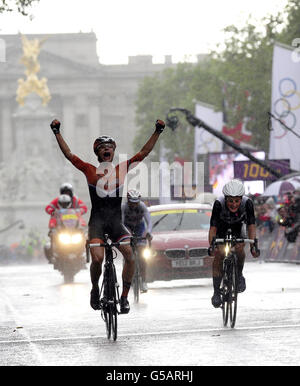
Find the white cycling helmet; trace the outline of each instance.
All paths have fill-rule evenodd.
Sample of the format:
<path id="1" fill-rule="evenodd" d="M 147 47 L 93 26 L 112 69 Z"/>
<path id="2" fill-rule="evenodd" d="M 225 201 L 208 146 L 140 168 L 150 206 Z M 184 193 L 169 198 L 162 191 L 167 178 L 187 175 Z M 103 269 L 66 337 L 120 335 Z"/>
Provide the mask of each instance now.
<path id="1" fill-rule="evenodd" d="M 71 197 L 67 194 L 63 194 L 59 196 L 58 203 L 59 208 L 63 209 L 67 209 L 71 207 L 72 203 L 72 201 Z"/>
<path id="2" fill-rule="evenodd" d="M 140 202 L 141 194 L 139 191 L 135 190 L 130 190 L 129 192 L 128 190 L 127 197 L 128 201 L 132 203 L 136 203 Z"/>
<path id="3" fill-rule="evenodd" d="M 224 196 L 230 196 L 234 197 L 238 196 L 240 197 L 244 195 L 245 193 L 245 188 L 241 180 L 237 179 L 234 179 L 224 185 L 222 192 L 223 192 Z"/>

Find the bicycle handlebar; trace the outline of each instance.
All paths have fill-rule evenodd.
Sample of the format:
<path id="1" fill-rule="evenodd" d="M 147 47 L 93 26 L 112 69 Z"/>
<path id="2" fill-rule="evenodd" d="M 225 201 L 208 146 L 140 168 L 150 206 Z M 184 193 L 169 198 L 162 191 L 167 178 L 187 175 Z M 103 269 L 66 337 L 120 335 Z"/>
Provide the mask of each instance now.
<path id="1" fill-rule="evenodd" d="M 255 242 L 255 240 L 251 239 L 237 239 L 233 238 L 235 239 L 231 239 L 219 238 L 221 239 L 216 239 L 212 242 L 216 244 L 219 243 L 224 243 L 228 242 L 239 243 L 247 243 L 254 244 Z"/>
<path id="2" fill-rule="evenodd" d="M 219 239 L 214 238 L 211 245 L 208 249 L 208 254 L 209 256 L 213 256 L 213 252 L 217 244 L 220 244 L 231 243 L 232 245 L 233 246 L 239 243 L 247 243 L 251 244 L 250 249 L 252 254 L 252 250 L 254 249 L 258 255 L 259 256 L 260 255 L 260 251 L 258 248 L 258 240 L 256 239 L 248 239 L 238 238 L 232 237 L 234 238 L 217 238 Z"/>
<path id="3" fill-rule="evenodd" d="M 149 245 L 151 248 L 151 241 L 149 237 L 144 237 L 130 236 L 130 241 L 113 242 L 109 243 L 108 242 L 102 243 L 88 243 L 88 246 L 91 247 L 108 247 L 106 246 L 117 247 L 123 245 L 129 245 L 133 246 L 133 240 L 139 241 L 142 240 L 148 240 Z"/>
<path id="4" fill-rule="evenodd" d="M 113 247 L 117 247 L 121 245 L 130 245 L 131 243 L 131 241 L 126 241 L 128 242 L 118 242 L 114 243 L 114 242 L 109 243 L 107 242 L 103 244 L 104 243 L 94 243 L 88 244 L 90 248 L 91 247 L 105 247 L 109 246 Z"/>

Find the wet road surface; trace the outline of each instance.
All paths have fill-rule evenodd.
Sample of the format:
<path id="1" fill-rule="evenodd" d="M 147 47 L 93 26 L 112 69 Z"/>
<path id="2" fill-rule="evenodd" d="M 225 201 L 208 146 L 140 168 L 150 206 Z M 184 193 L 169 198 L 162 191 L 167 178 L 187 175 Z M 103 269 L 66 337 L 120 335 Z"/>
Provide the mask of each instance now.
<path id="1" fill-rule="evenodd" d="M 128 315 L 119 315 L 118 338 L 116 342 L 108 341 L 105 334 L 105 327 L 99 312 L 91 309 L 89 305 L 89 269 L 77 273 L 74 284 L 66 285 L 58 272 L 53 270 L 52 266 L 45 264 L 30 266 L 0 266 L 0 365 L 5 366 L 31 365 L 66 366 L 120 366 L 124 365 L 143 366 L 258 365 L 300 365 L 300 265 L 294 265 L 271 263 L 251 262 L 246 264 L 244 271 L 247 282 L 247 291 L 239 296 L 237 323 L 234 329 L 222 327 L 221 310 L 211 307 L 212 285 L 210 279 L 179 280 L 175 281 L 150 283 L 148 293 L 141 295 L 139 304 L 134 304 L 130 294 L 131 310 Z M 122 266 L 118 263 L 119 273 Z"/>

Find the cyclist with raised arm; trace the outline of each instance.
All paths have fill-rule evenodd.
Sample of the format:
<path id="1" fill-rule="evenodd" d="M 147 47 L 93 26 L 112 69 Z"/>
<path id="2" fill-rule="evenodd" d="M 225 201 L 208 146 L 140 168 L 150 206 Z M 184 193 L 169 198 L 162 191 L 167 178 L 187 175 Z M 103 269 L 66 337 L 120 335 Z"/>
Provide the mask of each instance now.
<path id="1" fill-rule="evenodd" d="M 209 243 L 212 244 L 214 238 L 225 238 L 228 229 L 232 229 L 232 234 L 237 238 L 246 238 L 244 224 L 247 226 L 248 235 L 249 239 L 256 240 L 256 230 L 254 210 L 254 206 L 252 200 L 245 195 L 245 189 L 241 180 L 234 179 L 224 185 L 223 190 L 223 196 L 217 199 L 214 203 L 210 222 L 209 237 Z M 214 293 L 212 299 L 212 305 L 216 308 L 220 307 L 222 303 L 220 291 L 220 287 L 222 279 L 223 262 L 225 254 L 222 246 L 218 246 L 213 252 L 212 247 L 209 248 L 209 254 L 214 255 L 213 266 L 213 281 Z M 238 284 L 238 292 L 244 292 L 246 288 L 246 282 L 243 274 L 243 270 L 245 258 L 244 244 L 236 244 L 235 249 L 238 259 L 238 273 L 239 277 Z M 251 253 L 254 258 L 260 257 L 256 242 L 251 248 Z"/>
<path id="2" fill-rule="evenodd" d="M 157 141 L 165 126 L 164 122 L 160 120 L 156 121 L 154 132 L 146 143 L 138 153 L 130 159 L 114 166 L 112 162 L 114 157 L 116 147 L 116 143 L 114 139 L 105 135 L 101 136 L 94 141 L 93 150 L 98 159 L 99 163 L 98 168 L 91 164 L 85 162 L 72 153 L 65 141 L 60 133 L 60 122 L 57 120 L 53 120 L 50 125 L 60 148 L 65 157 L 78 169 L 84 173 L 88 184 L 91 201 L 91 213 L 89 221 L 89 239 L 90 243 L 103 243 L 104 235 L 108 234 L 113 242 L 119 242 L 131 236 L 128 231 L 122 223 L 121 214 L 122 191 L 125 179 L 130 167 L 134 167 L 139 162 L 143 160 L 153 149 Z M 130 245 L 120 245 L 119 249 L 125 260 L 122 274 L 123 284 L 123 289 L 120 301 L 120 308 L 122 313 L 128 313 L 130 309 L 129 303 L 127 298 L 134 272 L 134 262 L 132 258 L 132 251 Z M 104 247 L 93 247 L 91 250 L 92 259 L 90 271 L 92 286 L 90 303 L 92 308 L 96 310 L 100 308 L 99 293 L 99 281 L 102 270 L 102 264 L 104 257 Z"/>
<path id="3" fill-rule="evenodd" d="M 151 234 L 152 228 L 152 224 L 150 214 L 147 207 L 141 200 L 141 193 L 135 190 L 130 190 L 127 194 L 127 203 L 122 205 L 122 221 L 127 228 L 134 234 L 138 237 L 147 237 L 152 238 Z M 140 265 L 142 282 L 141 287 L 142 292 L 147 292 L 146 273 L 146 262 L 142 255 L 142 251 L 146 241 L 140 240 L 138 243 L 138 254 Z"/>

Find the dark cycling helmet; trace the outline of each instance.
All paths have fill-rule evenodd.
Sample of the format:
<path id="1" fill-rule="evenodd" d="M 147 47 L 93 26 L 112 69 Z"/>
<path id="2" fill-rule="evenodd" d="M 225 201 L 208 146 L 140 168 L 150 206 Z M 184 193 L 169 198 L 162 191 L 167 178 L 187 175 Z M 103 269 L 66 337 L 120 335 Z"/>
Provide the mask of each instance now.
<path id="1" fill-rule="evenodd" d="M 127 194 L 127 198 L 129 202 L 134 203 L 138 203 L 140 202 L 141 194 L 139 191 L 135 190 L 129 190 Z"/>
<path id="2" fill-rule="evenodd" d="M 65 209 L 70 208 L 72 204 L 72 200 L 70 196 L 67 194 L 62 194 L 61 196 L 60 194 L 58 201 L 58 205 L 60 209 Z"/>
<path id="3" fill-rule="evenodd" d="M 70 196 L 72 198 L 73 198 L 74 192 L 73 186 L 69 183 L 63 183 L 60 188 L 60 193 L 61 195 L 66 194 Z"/>
<path id="4" fill-rule="evenodd" d="M 114 148 L 116 148 L 116 144 L 115 140 L 112 137 L 104 135 L 99 137 L 94 141 L 94 143 L 93 148 L 96 155 L 98 155 L 98 150 L 100 145 L 107 143 L 115 145 L 114 146 Z"/>
<path id="5" fill-rule="evenodd" d="M 222 191 L 225 197 L 228 196 L 236 197 L 237 196 L 241 197 L 241 196 L 245 195 L 245 188 L 241 180 L 237 179 L 234 179 L 229 182 L 225 184 Z"/>

